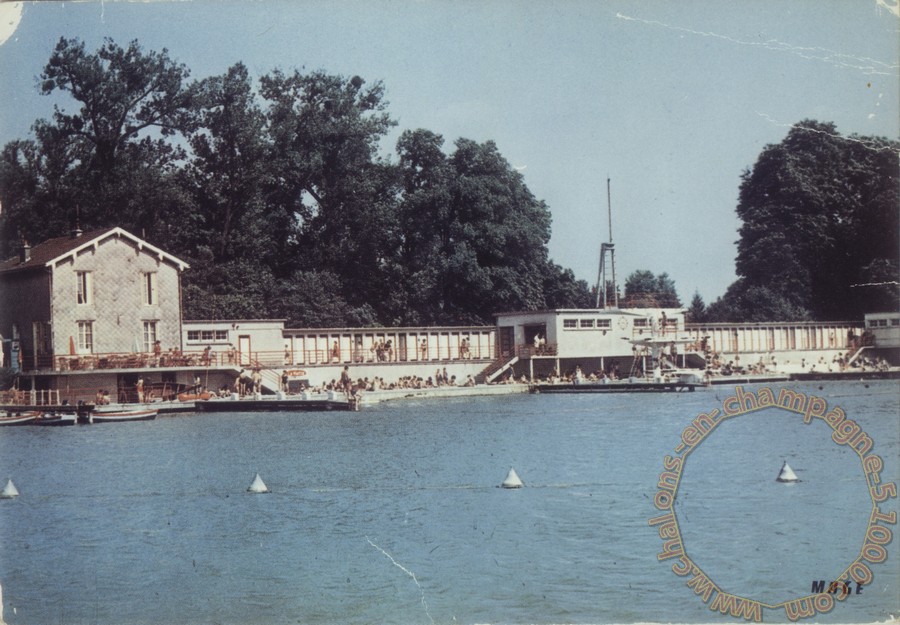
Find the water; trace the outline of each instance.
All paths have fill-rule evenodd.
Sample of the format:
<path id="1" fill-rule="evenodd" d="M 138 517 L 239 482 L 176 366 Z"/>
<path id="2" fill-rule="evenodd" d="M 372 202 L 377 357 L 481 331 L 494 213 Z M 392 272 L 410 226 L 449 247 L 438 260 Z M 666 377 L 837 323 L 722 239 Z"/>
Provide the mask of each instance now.
<path id="1" fill-rule="evenodd" d="M 157 421 L 62 428 L 8 427 L 0 431 L 0 478 L 12 477 L 22 495 L 0 503 L 0 579 L 8 624 L 183 623 L 335 624 L 724 622 L 656 556 L 663 542 L 647 520 L 662 513 L 652 506 L 664 454 L 672 454 L 681 432 L 694 416 L 718 406 L 729 388 L 679 394 L 514 396 L 452 400 L 409 400 L 370 407 L 359 413 L 202 414 L 158 417 Z M 676 505 L 684 543 L 691 558 L 725 591 L 775 603 L 808 594 L 812 580 L 831 579 L 860 554 L 871 504 L 858 457 L 832 442 L 825 424 L 802 425 L 801 417 L 771 410 L 726 421 L 687 459 Z M 862 425 L 886 463 L 882 481 L 900 481 L 900 390 L 896 382 L 845 382 L 790 387 L 823 396 Z M 900 556 L 894 540 L 886 563 L 873 566 L 875 581 L 817 622 L 873 622 L 900 613 Z M 790 486 L 773 482 L 784 458 L 804 481 Z M 519 491 L 496 488 L 512 465 L 527 485 Z M 258 471 L 273 493 L 253 496 L 245 491 Z M 766 611 L 765 620 L 785 621 L 784 612 Z"/>

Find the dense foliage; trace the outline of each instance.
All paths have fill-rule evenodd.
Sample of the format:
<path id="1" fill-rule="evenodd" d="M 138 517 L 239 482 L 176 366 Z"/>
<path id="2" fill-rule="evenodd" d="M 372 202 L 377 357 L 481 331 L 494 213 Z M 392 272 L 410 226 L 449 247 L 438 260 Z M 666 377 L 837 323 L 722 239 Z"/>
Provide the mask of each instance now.
<path id="1" fill-rule="evenodd" d="M 805 121 L 794 126 L 780 144 L 766 146 L 753 168 L 744 173 L 736 212 L 742 221 L 736 266 L 739 279 L 731 285 L 725 295 L 708 307 L 707 316 L 718 321 L 758 321 L 800 319 L 860 319 L 865 312 L 897 310 L 900 275 L 900 176 L 898 172 L 898 143 L 879 138 L 840 135 L 833 124 Z"/>
<path id="2" fill-rule="evenodd" d="M 491 323 L 495 311 L 590 306 L 588 284 L 548 259 L 551 215 L 493 144 L 459 139 L 447 154 L 442 137 L 426 130 L 405 131 L 398 141 L 396 159 L 378 154 L 379 144 L 396 123 L 387 112 L 383 85 L 324 73 L 274 70 L 254 85 L 245 66 L 237 64 L 222 75 L 189 82 L 189 70 L 162 52 L 144 52 L 136 41 L 124 48 L 109 40 L 94 54 L 76 39 L 60 39 L 40 77 L 41 92 L 75 104 L 72 110 L 58 104 L 51 120 L 36 120 L 32 138 L 8 142 L 0 155 L 0 196 L 4 209 L 0 222 L 0 254 L 11 256 L 23 238 L 33 243 L 67 233 L 77 220 L 84 231 L 117 224 L 191 263 L 184 279 L 184 313 L 187 318 L 283 318 L 295 326 Z"/>
<path id="3" fill-rule="evenodd" d="M 184 279 L 184 311 L 186 318 L 283 318 L 294 326 L 488 324 L 496 311 L 591 307 L 595 301 L 586 283 L 548 259 L 551 214 L 490 141 L 481 144 L 461 137 L 449 148 L 440 135 L 423 129 L 402 132 L 393 155 L 380 155 L 379 147 L 397 123 L 388 114 L 384 85 L 325 73 L 275 70 L 254 82 L 240 62 L 221 75 L 192 81 L 187 68 L 162 52 L 144 52 L 136 41 L 123 48 L 109 39 L 93 54 L 76 39 L 60 39 L 39 78 L 40 91 L 59 100 L 51 120 L 36 120 L 31 138 L 10 141 L 0 152 L 0 257 L 12 256 L 23 238 L 33 243 L 67 233 L 76 222 L 85 230 L 117 224 L 191 263 Z M 865 311 L 896 310 L 900 277 L 900 208 L 897 142 L 871 137 L 841 136 L 832 124 L 808 121 L 795 125 L 780 144 L 767 146 L 741 182 L 737 213 L 742 221 L 736 266 L 738 280 L 709 307 L 696 294 L 689 314 L 694 321 L 756 321 L 810 319 L 859 319 Z M 621 307 L 681 306 L 669 275 L 636 270 L 626 281 Z"/>
<path id="4" fill-rule="evenodd" d="M 682 305 L 678 297 L 674 281 L 665 272 L 657 275 L 647 270 L 638 270 L 626 277 L 624 298 L 620 300 L 620 306 L 627 308 L 676 308 Z"/>

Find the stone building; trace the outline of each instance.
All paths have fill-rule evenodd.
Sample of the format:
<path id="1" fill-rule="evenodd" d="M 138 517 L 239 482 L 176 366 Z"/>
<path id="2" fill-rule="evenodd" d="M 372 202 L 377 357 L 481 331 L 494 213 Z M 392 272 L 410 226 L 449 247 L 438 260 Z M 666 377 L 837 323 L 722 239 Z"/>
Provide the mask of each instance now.
<path id="1" fill-rule="evenodd" d="M 38 369 L 65 370 L 77 362 L 79 367 L 92 367 L 105 355 L 153 352 L 156 341 L 165 346 L 181 348 L 181 273 L 188 267 L 186 263 L 118 227 L 84 233 L 77 228 L 68 236 L 48 240 L 32 248 L 24 242 L 19 255 L 0 263 L 0 334 L 4 339 L 4 362 L 26 371 Z"/>

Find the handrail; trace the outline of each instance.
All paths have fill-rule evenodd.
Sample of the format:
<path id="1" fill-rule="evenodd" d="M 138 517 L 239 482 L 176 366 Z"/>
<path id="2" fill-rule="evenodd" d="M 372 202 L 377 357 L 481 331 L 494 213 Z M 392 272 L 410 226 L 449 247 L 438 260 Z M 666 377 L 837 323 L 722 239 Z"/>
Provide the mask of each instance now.
<path id="1" fill-rule="evenodd" d="M 417 352 L 414 358 L 401 359 L 397 350 L 387 351 L 381 356 L 360 349 L 338 351 L 315 349 L 293 352 L 289 351 L 250 351 L 242 352 L 232 348 L 222 351 L 215 351 L 211 349 L 181 351 L 173 349 L 159 353 L 147 352 L 107 352 L 84 354 L 40 355 L 35 358 L 26 354 L 21 365 L 24 371 L 44 371 L 67 372 L 120 369 L 169 368 L 243 368 L 257 366 L 273 369 L 298 366 L 311 367 L 350 364 L 395 364 L 437 363 L 472 360 L 477 361 L 494 359 L 486 351 L 473 348 L 469 351 L 460 353 L 459 349 L 447 350 L 437 345 L 433 350 Z"/>
<path id="2" fill-rule="evenodd" d="M 6 391 L 0 391 L 0 405 L 57 406 L 68 404 L 75 407 L 80 400 L 86 403 L 94 403 L 98 397 L 98 391 L 105 394 L 107 401 L 114 403 L 135 403 L 139 401 L 137 385 L 116 388 L 100 389 L 93 387 L 68 387 L 64 389 L 36 390 L 24 390 L 14 389 Z M 177 394 L 186 387 L 182 384 L 165 382 L 144 385 L 143 398 L 144 402 L 168 401 L 177 399 Z"/>

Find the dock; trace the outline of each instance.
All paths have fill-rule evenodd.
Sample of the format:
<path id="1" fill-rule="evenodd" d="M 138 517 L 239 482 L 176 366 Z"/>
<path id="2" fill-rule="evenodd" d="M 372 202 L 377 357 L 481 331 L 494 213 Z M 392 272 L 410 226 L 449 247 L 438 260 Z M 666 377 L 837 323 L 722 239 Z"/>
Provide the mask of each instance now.
<path id="1" fill-rule="evenodd" d="M 658 382 L 636 381 L 615 381 L 605 383 L 589 382 L 576 384 L 572 383 L 542 383 L 532 384 L 529 389 L 531 393 L 539 394 L 548 393 L 604 393 L 627 392 L 693 392 L 700 384 L 677 381 Z"/>
<path id="2" fill-rule="evenodd" d="M 2 404 L 0 407 L 0 412 L 7 412 L 13 414 L 34 411 L 48 413 L 75 414 L 79 416 L 87 416 L 93 409 L 93 404 L 80 404 L 76 405 L 66 404 L 57 404 L 49 405 L 45 404 L 37 405 L 13 404 Z"/>
<path id="3" fill-rule="evenodd" d="M 288 411 L 348 411 L 353 409 L 348 401 L 344 400 L 322 399 L 279 399 L 274 397 L 270 399 L 215 399 L 195 402 L 194 408 L 196 412 L 233 412 Z"/>

